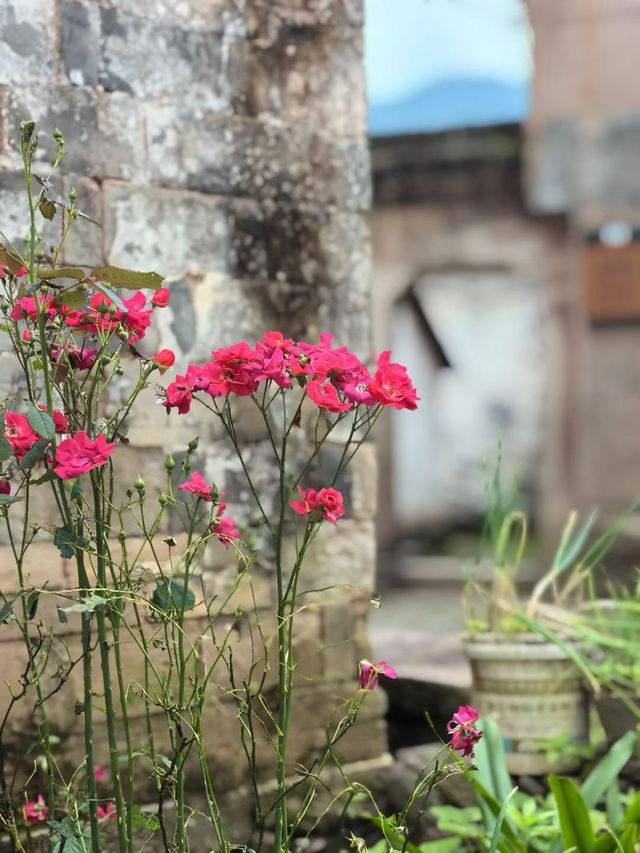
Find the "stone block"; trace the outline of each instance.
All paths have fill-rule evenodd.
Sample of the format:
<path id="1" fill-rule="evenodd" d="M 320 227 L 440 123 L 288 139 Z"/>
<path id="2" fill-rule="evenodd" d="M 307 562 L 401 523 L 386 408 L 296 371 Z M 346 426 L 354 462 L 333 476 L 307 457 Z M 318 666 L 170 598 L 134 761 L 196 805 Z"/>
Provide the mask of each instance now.
<path id="1" fill-rule="evenodd" d="M 105 213 L 104 232 L 107 259 L 111 263 L 143 270 L 157 270 L 163 275 L 178 278 L 188 273 L 201 273 L 213 270 L 224 270 L 228 265 L 228 236 L 229 230 L 226 204 L 219 199 L 188 192 L 164 189 L 134 187 L 107 181 L 103 188 Z"/>
<path id="2" fill-rule="evenodd" d="M 150 19 L 160 25 L 178 25 L 187 29 L 201 29 L 221 32 L 231 27 L 243 27 L 242 5 L 233 0 L 103 0 L 103 5 L 108 8 L 118 10 L 124 13 L 144 19 Z"/>
<path id="3" fill-rule="evenodd" d="M 185 91 L 196 101 L 209 108 L 226 109 L 230 102 L 227 63 L 231 52 L 217 29 L 194 29 L 178 25 L 175 21 L 161 22 L 148 12 L 145 16 L 134 15 L 115 5 L 100 8 L 100 55 L 98 71 L 98 81 L 106 91 L 120 91 L 130 93 L 141 99 L 160 96 L 184 97 Z M 226 36 L 232 39 L 232 31 Z M 137 49 L 130 49 L 133 43 Z"/>
<path id="4" fill-rule="evenodd" d="M 200 102 L 176 104 L 153 100 L 144 106 L 148 131 L 150 177 L 154 182 L 187 187 L 196 191 L 244 196 L 290 205 L 334 205 L 341 208 L 357 210 L 368 208 L 370 204 L 369 157 L 364 136 L 343 139 L 316 129 L 325 125 L 320 121 L 310 128 L 260 114 L 260 119 L 230 117 L 204 108 Z"/>
<path id="5" fill-rule="evenodd" d="M 50 0 L 5 0 L 0 6 L 0 85 L 20 86 L 49 83 L 53 81 L 56 71 L 55 39 L 51 38 L 56 26 L 55 20 L 56 6 Z"/>
<path id="6" fill-rule="evenodd" d="M 122 93 L 107 94 L 93 89 L 75 86 L 11 89 L 6 96 L 5 125 L 9 154 L 17 171 L 20 167 L 18 127 L 22 120 L 31 119 L 37 122 L 40 145 L 37 154 L 38 160 L 48 163 L 55 150 L 50 134 L 58 127 L 65 137 L 66 153 L 61 169 L 65 173 L 90 177 L 131 179 L 141 174 L 144 155 L 143 128 L 135 101 L 129 95 Z"/>

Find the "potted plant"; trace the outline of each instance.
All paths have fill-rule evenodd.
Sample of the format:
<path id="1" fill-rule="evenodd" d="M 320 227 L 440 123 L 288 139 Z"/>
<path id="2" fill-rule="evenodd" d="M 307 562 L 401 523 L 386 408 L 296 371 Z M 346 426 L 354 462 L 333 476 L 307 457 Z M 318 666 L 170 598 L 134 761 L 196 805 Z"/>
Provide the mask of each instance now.
<path id="1" fill-rule="evenodd" d="M 465 648 L 472 670 L 472 701 L 483 717 L 496 717 L 502 730 L 508 770 L 514 775 L 535 775 L 568 770 L 577 762 L 576 754 L 550 757 L 543 743 L 562 737 L 579 744 L 588 740 L 588 701 L 583 678 L 597 684 L 572 631 L 570 607 L 585 594 L 585 581 L 610 547 L 625 519 L 621 517 L 589 546 L 588 542 L 595 522 L 594 513 L 581 524 L 576 513 L 569 514 L 549 568 L 537 582 L 528 598 L 522 599 L 517 583 L 528 540 L 528 522 L 526 514 L 518 507 L 515 493 L 506 501 L 501 488 L 498 468 L 490 490 L 486 526 L 492 546 L 493 576 L 488 588 L 471 581 L 465 592 L 468 616 Z"/>
<path id="2" fill-rule="evenodd" d="M 598 685 L 595 697 L 595 706 L 610 745 L 627 731 L 637 729 L 640 722 L 640 622 L 638 618 L 640 586 L 638 581 L 632 589 L 609 586 L 609 597 L 603 598 L 592 596 L 574 617 L 572 631 L 589 650 L 586 663 Z"/>

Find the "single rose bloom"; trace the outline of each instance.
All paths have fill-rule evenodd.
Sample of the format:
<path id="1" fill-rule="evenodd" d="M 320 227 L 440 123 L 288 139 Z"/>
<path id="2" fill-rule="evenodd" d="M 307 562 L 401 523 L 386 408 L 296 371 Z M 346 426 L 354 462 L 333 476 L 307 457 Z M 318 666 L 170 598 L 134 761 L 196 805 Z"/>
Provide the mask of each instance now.
<path id="1" fill-rule="evenodd" d="M 192 494 L 208 502 L 212 501 L 212 493 L 213 486 L 208 485 L 200 473 L 194 470 L 188 480 L 178 486 L 178 490 Z"/>
<path id="2" fill-rule="evenodd" d="M 54 469 L 56 474 L 62 479 L 72 479 L 90 471 L 105 464 L 115 449 L 115 443 L 108 443 L 105 436 L 100 433 L 93 442 L 84 431 L 80 431 L 73 436 L 62 441 L 57 448 L 55 454 L 56 467 Z"/>
<path id="3" fill-rule="evenodd" d="M 158 307 L 162 308 L 167 306 L 169 302 L 170 298 L 170 291 L 166 288 L 161 288 L 154 293 L 151 300 L 152 304 Z"/>
<path id="4" fill-rule="evenodd" d="M 460 751 L 463 756 L 468 756 L 473 757 L 475 744 L 482 738 L 482 731 L 476 728 L 476 724 L 479 718 L 477 710 L 471 706 L 461 705 L 457 712 L 453 714 L 452 718 L 447 725 L 447 731 L 451 738 L 450 745 L 453 750 Z"/>
<path id="5" fill-rule="evenodd" d="M 390 351 L 385 351 L 379 356 L 375 375 L 369 386 L 369 392 L 381 406 L 392 406 L 399 410 L 404 409 L 415 410 L 420 399 L 408 375 L 406 368 L 402 365 L 390 362 Z"/>
<path id="6" fill-rule="evenodd" d="M 103 766 L 96 765 L 93 772 L 94 780 L 99 783 L 107 781 L 109 777 L 107 772 Z"/>
<path id="7" fill-rule="evenodd" d="M 320 490 L 317 494 L 317 500 L 323 511 L 323 518 L 335 525 L 337 521 L 344 513 L 343 498 L 341 493 L 336 489 L 327 487 Z"/>
<path id="8" fill-rule="evenodd" d="M 211 526 L 211 531 L 228 550 L 231 540 L 240 540 L 240 533 L 233 519 L 227 516 L 223 516 L 218 518 Z"/>
<path id="9" fill-rule="evenodd" d="M 22 811 L 25 822 L 29 824 L 36 823 L 41 823 L 46 821 L 48 817 L 48 810 L 43 796 L 39 795 L 36 801 L 28 801 L 23 807 Z"/>
<path id="10" fill-rule="evenodd" d="M 151 359 L 154 365 L 158 367 L 162 373 L 172 367 L 175 362 L 175 355 L 170 349 L 163 349 L 154 355 Z"/>
<path id="11" fill-rule="evenodd" d="M 19 461 L 27 454 L 30 449 L 39 439 L 35 432 L 31 429 L 26 416 L 13 412 L 7 412 L 5 416 L 5 436 L 14 453 Z"/>
<path id="12" fill-rule="evenodd" d="M 398 677 L 396 671 L 384 661 L 372 663 L 365 659 L 359 661 L 359 685 L 361 689 L 368 691 L 373 691 L 378 685 L 380 676 L 382 675 L 391 679 L 395 679 Z"/>
<path id="13" fill-rule="evenodd" d="M 103 807 L 97 804 L 96 811 L 99 822 L 100 821 L 108 820 L 113 821 L 117 819 L 117 814 L 115 805 L 113 802 L 109 802 Z"/>
<path id="14" fill-rule="evenodd" d="M 332 413 L 341 413 L 353 408 L 353 403 L 349 401 L 345 402 L 341 401 L 334 386 L 329 382 L 324 382 L 321 380 L 308 380 L 306 387 L 308 397 L 320 408 Z"/>

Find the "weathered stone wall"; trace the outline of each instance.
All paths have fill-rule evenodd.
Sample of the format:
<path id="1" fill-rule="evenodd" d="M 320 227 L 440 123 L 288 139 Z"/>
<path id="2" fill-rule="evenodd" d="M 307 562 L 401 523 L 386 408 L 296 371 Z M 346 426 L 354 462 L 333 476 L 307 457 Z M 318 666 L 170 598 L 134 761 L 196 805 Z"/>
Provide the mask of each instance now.
<path id="1" fill-rule="evenodd" d="M 172 303 L 161 315 L 159 332 L 144 343 L 150 352 L 164 345 L 176 349 L 178 366 L 207 357 L 212 349 L 280 327 L 290 335 L 313 339 L 325 329 L 364 358 L 370 356 L 369 269 L 366 229 L 360 214 L 369 204 L 369 166 L 365 133 L 361 0 L 29 0 L 8 0 L 0 5 L 0 217 L 9 237 L 19 239 L 26 229 L 16 132 L 20 119 L 37 120 L 42 144 L 55 125 L 63 130 L 68 152 L 56 189 L 62 194 L 75 185 L 80 208 L 103 223 L 102 229 L 82 224 L 64 249 L 65 262 L 99 261 L 158 271 L 168 277 Z M 354 592 L 334 594 L 332 605 L 313 604 L 300 618 L 300 642 L 313 682 L 301 680 L 299 703 L 307 708 L 293 757 L 301 761 L 321 741 L 331 701 L 351 691 L 364 641 L 364 624 L 374 562 L 375 461 L 371 447 L 364 446 L 344 484 L 347 512 L 337 531 L 321 538 L 304 574 L 307 588 L 352 583 Z M 140 470 L 152 490 L 160 487 L 161 461 L 168 451 L 178 456 L 189 439 L 200 434 L 200 464 L 225 492 L 233 513 L 249 525 L 245 488 L 236 462 L 215 426 L 194 415 L 166 418 L 150 393 L 129 425 L 130 446 L 118 448 L 122 474 L 132 480 Z M 348 760 L 378 759 L 387 750 L 380 705 L 376 700 L 346 746 Z M 210 750 L 237 784 L 241 777 L 240 751 L 233 746 L 234 713 L 217 710 Z M 50 588 L 73 585 L 71 569 L 47 545 L 30 567 L 34 584 L 46 577 Z M 250 445 L 246 458 L 268 493 L 267 446 L 250 420 L 242 426 Z M 267 553 L 255 582 L 257 602 L 266 624 L 275 597 Z M 7 593 L 14 582 L 11 556 L 5 544 L 0 544 L 0 587 Z M 72 720 L 76 695 L 73 689 L 59 693 L 59 719 Z M 14 637 L 2 627 L 0 652 L 3 660 L 14 660 Z M 15 373 L 5 357 L 1 363 L 3 392 L 15 389 Z M 241 620 L 236 632 L 239 648 L 249 642 Z M 225 555 L 221 547 L 212 558 L 221 573 Z"/>

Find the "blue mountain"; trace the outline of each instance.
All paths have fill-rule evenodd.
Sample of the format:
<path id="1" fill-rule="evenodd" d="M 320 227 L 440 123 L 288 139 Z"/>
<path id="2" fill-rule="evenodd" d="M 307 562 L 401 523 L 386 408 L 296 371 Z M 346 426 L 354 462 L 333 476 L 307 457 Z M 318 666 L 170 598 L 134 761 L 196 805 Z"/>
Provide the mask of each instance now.
<path id="1" fill-rule="evenodd" d="M 520 123 L 527 117 L 530 107 L 529 87 L 525 85 L 510 84 L 490 79 L 470 79 L 461 78 L 445 80 L 429 86 L 404 99 L 390 102 L 369 103 L 368 133 L 374 137 L 434 132 L 449 129 L 508 123 Z"/>

